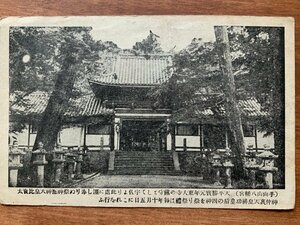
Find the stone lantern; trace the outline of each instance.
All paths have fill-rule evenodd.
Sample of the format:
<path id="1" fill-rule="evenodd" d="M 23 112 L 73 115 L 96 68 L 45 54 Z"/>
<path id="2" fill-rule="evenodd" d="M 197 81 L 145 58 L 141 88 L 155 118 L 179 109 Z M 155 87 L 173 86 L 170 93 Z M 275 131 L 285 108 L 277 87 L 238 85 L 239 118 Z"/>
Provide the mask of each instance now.
<path id="1" fill-rule="evenodd" d="M 221 156 L 217 153 L 214 153 L 213 157 L 212 158 L 212 166 L 214 167 L 216 175 L 215 180 L 214 186 L 215 185 L 219 185 L 217 186 L 221 185 L 220 180 L 220 169 L 222 166 L 221 160 Z"/>
<path id="2" fill-rule="evenodd" d="M 83 179 L 82 170 L 83 154 L 84 154 L 83 149 L 80 148 L 77 153 L 76 166 L 76 173 L 74 177 L 76 179 Z"/>
<path id="3" fill-rule="evenodd" d="M 66 158 L 65 160 L 68 169 L 67 178 L 70 182 L 72 180 L 73 172 L 74 172 L 74 168 L 76 161 L 76 156 L 73 151 L 74 150 L 70 150 L 65 154 Z"/>
<path id="4" fill-rule="evenodd" d="M 252 188 L 256 188 L 256 170 L 258 169 L 259 165 L 258 165 L 256 153 L 252 151 L 253 152 L 249 152 L 244 155 L 245 163 L 245 167 L 249 172 L 249 174 L 251 182 L 251 186 Z"/>
<path id="5" fill-rule="evenodd" d="M 273 188 L 273 173 L 277 171 L 279 169 L 274 165 L 275 163 L 275 159 L 278 158 L 278 155 L 276 155 L 270 151 L 271 150 L 267 147 L 265 147 L 265 151 L 264 151 L 256 156 L 262 159 L 262 162 L 260 166 L 259 165 L 259 170 L 264 172 L 265 174 L 265 181 L 268 188 Z"/>
<path id="6" fill-rule="evenodd" d="M 38 149 L 32 152 L 33 156 L 34 154 L 34 159 L 33 164 L 37 166 L 37 186 L 40 187 L 44 187 L 44 175 L 45 165 L 49 163 L 46 161 L 46 157 L 47 151 L 42 147 L 44 146 L 42 142 L 39 142 L 38 145 Z"/>
<path id="7" fill-rule="evenodd" d="M 15 143 L 14 143 L 9 150 L 9 182 L 10 186 L 15 187 L 17 186 L 18 172 L 19 169 L 23 167 L 23 165 L 21 162 L 21 155 L 24 155 L 25 153 L 19 149 L 18 150 L 18 145 Z"/>
<path id="8" fill-rule="evenodd" d="M 62 148 L 61 144 L 58 144 L 56 148 L 54 149 L 53 154 L 53 162 L 55 166 L 55 175 L 54 182 L 53 186 L 58 187 L 60 186 L 61 182 L 61 177 L 63 169 L 63 165 L 65 161 L 65 158 L 64 153 L 65 153 Z"/>
<path id="9" fill-rule="evenodd" d="M 232 182 L 231 177 L 232 169 L 234 166 L 234 164 L 232 162 L 232 158 L 233 158 L 231 150 L 228 148 L 227 148 L 223 158 L 224 159 L 223 166 L 225 169 L 226 176 L 227 180 L 226 184 L 226 188 L 232 188 Z"/>

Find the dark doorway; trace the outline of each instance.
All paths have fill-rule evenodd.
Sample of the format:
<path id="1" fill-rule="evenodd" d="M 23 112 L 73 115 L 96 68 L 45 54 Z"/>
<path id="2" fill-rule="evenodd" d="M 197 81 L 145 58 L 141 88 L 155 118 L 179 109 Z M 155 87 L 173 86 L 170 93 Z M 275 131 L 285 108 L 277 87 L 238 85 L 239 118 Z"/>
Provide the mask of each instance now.
<path id="1" fill-rule="evenodd" d="M 122 121 L 121 138 L 120 144 L 121 150 L 130 151 L 159 151 L 163 149 L 162 143 L 164 138 L 161 131 L 163 125 L 163 121 L 140 121 L 126 120 Z"/>

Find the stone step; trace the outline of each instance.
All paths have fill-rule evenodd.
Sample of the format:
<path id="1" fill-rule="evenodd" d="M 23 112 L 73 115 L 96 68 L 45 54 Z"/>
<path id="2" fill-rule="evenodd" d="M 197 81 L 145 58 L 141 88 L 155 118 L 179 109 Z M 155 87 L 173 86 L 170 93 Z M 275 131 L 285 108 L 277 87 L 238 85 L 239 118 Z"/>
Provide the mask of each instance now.
<path id="1" fill-rule="evenodd" d="M 121 159 L 116 157 L 117 160 L 121 162 L 136 162 L 140 161 L 147 162 L 172 162 L 172 159 L 144 159 L 140 158 L 128 159 L 130 158 L 124 159 L 123 158 Z"/>
<path id="2" fill-rule="evenodd" d="M 172 156 L 168 155 L 164 155 L 160 156 L 154 155 L 146 155 L 148 156 L 144 155 L 115 155 L 116 157 L 123 158 L 168 158 Z"/>
<path id="3" fill-rule="evenodd" d="M 143 165 L 147 166 L 147 165 L 151 166 L 150 165 L 159 167 L 160 166 L 169 165 L 173 165 L 173 163 L 171 162 L 166 163 L 164 162 L 165 163 L 161 162 L 161 163 L 154 162 L 148 163 L 150 162 L 133 162 L 129 163 L 116 161 L 114 164 L 115 165 L 131 165 L 136 166 L 140 165 L 144 166 Z"/>
<path id="4" fill-rule="evenodd" d="M 163 165 L 159 166 L 153 165 L 115 165 L 114 167 L 115 169 L 122 168 L 130 168 L 145 169 L 166 169 L 171 168 L 169 169 L 174 169 L 174 166 L 172 165 Z"/>
<path id="5" fill-rule="evenodd" d="M 135 171 L 123 170 L 119 170 L 117 171 L 109 171 L 108 174 L 113 175 L 162 175 L 175 176 L 179 176 L 183 174 L 179 171 Z"/>
<path id="6" fill-rule="evenodd" d="M 124 152 L 120 153 L 122 152 L 118 153 L 116 151 L 116 156 L 127 156 L 125 155 L 132 156 L 153 156 L 153 157 L 157 156 L 161 157 L 159 156 L 170 156 L 170 153 L 145 153 L 141 152 L 143 153 L 139 152 Z"/>
<path id="7" fill-rule="evenodd" d="M 146 163 L 142 162 L 136 163 L 125 163 L 115 162 L 115 164 L 113 165 L 118 166 L 142 166 L 140 167 L 145 166 L 160 167 L 169 166 L 173 166 L 173 163 Z"/>
<path id="8" fill-rule="evenodd" d="M 152 167 L 162 168 L 166 166 L 173 166 L 173 164 L 171 163 L 158 164 L 154 163 L 156 164 L 152 163 L 142 163 L 144 162 L 133 164 L 134 163 L 129 164 L 128 162 L 128 164 L 124 163 L 115 162 L 115 164 L 113 165 L 118 166 L 122 166 L 141 167 L 145 166 Z"/>
<path id="9" fill-rule="evenodd" d="M 132 155 L 115 155 L 115 157 L 120 158 L 136 158 L 151 159 L 156 159 L 160 158 L 167 159 L 171 157 L 170 155 L 164 156 L 166 155 L 160 156 L 158 156 L 154 155 L 156 156 L 148 155 L 150 156 L 140 155 L 141 156 L 134 155 L 130 156 Z"/>
<path id="10" fill-rule="evenodd" d="M 171 171 L 154 170 L 144 171 L 146 170 L 135 170 L 137 169 L 132 170 L 126 169 L 127 170 L 123 169 L 121 170 L 117 170 L 109 171 L 108 174 L 123 175 L 179 175 L 183 174 L 179 171 L 169 170 Z"/>
<path id="11" fill-rule="evenodd" d="M 122 175 L 181 175 L 180 171 L 175 171 L 172 156 L 169 152 L 157 152 L 129 151 L 120 151 L 115 153 L 114 171 L 109 171 L 109 174 Z"/>
<path id="12" fill-rule="evenodd" d="M 143 162 L 131 163 L 127 163 L 115 162 L 114 166 L 115 165 L 126 165 L 131 166 L 129 165 L 136 166 L 147 166 L 147 165 L 151 166 L 162 167 L 166 165 L 173 165 L 173 163 L 147 163 Z"/>

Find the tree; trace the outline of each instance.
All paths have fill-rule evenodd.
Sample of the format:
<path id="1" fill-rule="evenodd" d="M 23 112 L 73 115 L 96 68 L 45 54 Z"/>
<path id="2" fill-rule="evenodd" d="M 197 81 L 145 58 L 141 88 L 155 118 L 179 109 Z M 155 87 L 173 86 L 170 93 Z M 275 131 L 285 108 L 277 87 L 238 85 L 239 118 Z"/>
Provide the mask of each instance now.
<path id="1" fill-rule="evenodd" d="M 134 46 L 132 48 L 134 53 L 137 54 L 142 54 L 147 56 L 147 55 L 155 53 L 161 53 L 163 52 L 158 41 L 159 36 L 155 34 L 150 30 L 150 32 L 146 39 L 144 39 L 140 42 L 136 42 Z"/>
<path id="2" fill-rule="evenodd" d="M 261 119 L 257 124 L 260 131 L 264 131 L 267 135 L 274 134 L 275 146 L 275 150 L 279 156 L 278 163 L 278 167 L 282 174 L 282 183 L 284 183 L 285 159 L 285 151 L 284 142 L 285 138 L 284 125 L 284 29 L 279 27 L 233 27 L 229 30 L 231 50 L 233 52 L 240 52 L 239 57 L 236 57 L 233 63 L 236 67 L 243 71 L 240 75 L 236 77 L 236 83 L 237 87 L 240 91 L 239 95 L 253 96 L 259 101 L 262 106 L 263 110 L 269 113 L 269 117 Z"/>
<path id="3" fill-rule="evenodd" d="M 284 89 L 283 36 L 283 30 L 280 28 L 266 27 L 228 27 L 230 54 L 232 61 L 232 71 L 236 88 L 234 97 L 238 100 L 244 100 L 254 96 L 260 102 L 264 111 L 269 113 L 270 117 L 261 118 L 258 122 L 259 129 L 267 134 L 271 133 L 275 133 L 275 147 L 280 156 L 282 166 L 284 161 L 284 145 L 281 140 L 284 140 Z M 220 105 L 226 105 L 226 86 L 223 80 L 223 73 L 220 66 L 218 50 L 221 47 L 216 43 L 205 43 L 200 39 L 194 38 L 189 46 L 173 55 L 173 65 L 168 68 L 170 78 L 168 82 L 153 90 L 151 94 L 157 101 L 160 106 L 172 108 L 176 119 L 177 120 L 195 118 L 195 111 L 209 108 L 214 111 L 216 119 L 224 120 L 224 118 L 218 110 Z M 205 96 L 206 101 L 201 97 Z"/>
<path id="4" fill-rule="evenodd" d="M 227 31 L 227 27 L 223 26 L 216 26 L 214 29 L 216 38 L 217 46 L 219 53 L 219 57 L 220 65 L 223 77 L 224 86 L 223 91 L 226 99 L 225 102 L 225 106 L 227 114 L 228 122 L 230 130 L 232 134 L 233 140 L 232 140 L 234 144 L 233 147 L 235 154 L 235 160 L 240 175 L 244 175 L 243 174 L 244 167 L 242 158 L 246 151 L 244 141 L 244 137 L 242 127 L 241 114 L 238 105 L 236 97 L 236 90 L 234 77 L 233 73 L 232 64 L 230 53 L 230 48 L 228 36 Z"/>
<path id="5" fill-rule="evenodd" d="M 56 143 L 57 135 L 64 122 L 64 111 L 70 103 L 71 98 L 76 98 L 89 93 L 92 90 L 88 87 L 87 76 L 93 76 L 103 69 L 104 65 L 108 60 L 107 56 L 109 52 L 114 52 L 118 51 L 118 47 L 112 42 L 95 42 L 90 34 L 91 27 L 65 27 L 55 28 L 18 27 L 11 28 L 10 37 L 10 91 L 13 96 L 10 109 L 11 115 L 15 113 L 12 106 L 15 104 L 21 104 L 26 105 L 25 97 L 31 93 L 37 91 L 45 91 L 51 96 L 41 119 L 38 119 L 38 130 L 33 150 L 37 148 L 39 142 L 43 142 L 45 150 L 49 151 L 53 150 Z M 49 186 L 49 179 L 51 172 L 51 161 L 46 170 L 46 180 Z M 19 119 L 15 124 L 28 123 L 28 119 Z"/>
<path id="6" fill-rule="evenodd" d="M 61 125 L 62 121 L 63 110 L 68 103 L 69 98 L 76 97 L 75 85 L 76 81 L 80 81 L 82 77 L 89 73 L 89 72 L 95 64 L 95 59 L 98 58 L 97 46 L 92 38 L 89 34 L 91 28 L 77 27 L 55 28 L 33 27 L 18 27 L 10 29 L 10 92 L 14 94 L 13 102 L 11 102 L 11 107 L 15 104 L 26 104 L 25 96 L 37 90 L 48 92 L 51 96 L 48 104 L 40 123 L 38 132 L 34 148 L 36 148 L 39 141 L 43 142 L 47 150 L 53 149 L 55 142 L 58 130 Z M 26 61 L 23 60 L 26 56 Z"/>
<path id="7" fill-rule="evenodd" d="M 54 35 L 58 30 L 54 28 L 48 29 L 36 27 L 11 27 L 9 34 L 9 76 L 10 92 L 13 96 L 10 100 L 10 111 L 13 116 L 16 112 L 12 109 L 15 104 L 19 105 L 26 106 L 26 96 L 30 95 L 31 93 L 39 90 L 42 91 L 50 92 L 54 85 L 54 78 L 59 69 L 59 63 L 55 61 L 56 54 L 55 54 L 57 42 Z M 14 117 L 14 123 L 10 123 L 10 132 L 21 131 L 25 126 L 25 119 L 18 117 Z M 46 42 L 44 39 L 48 37 Z"/>
<path id="8" fill-rule="evenodd" d="M 150 94 L 157 102 L 158 106 L 170 108 L 174 111 L 174 116 L 177 120 L 189 118 L 192 113 L 195 117 L 194 110 L 200 110 L 212 105 L 211 103 L 217 104 L 223 101 L 221 94 L 222 94 L 222 82 L 218 59 L 218 55 L 215 47 L 215 43 L 208 42 L 208 43 L 203 42 L 201 38 L 194 38 L 190 44 L 184 49 L 173 55 L 172 64 L 167 69 L 168 75 L 170 78 L 167 82 L 158 87 L 151 90 Z M 204 95 L 209 98 L 209 101 L 203 102 L 201 97 Z M 209 102 L 209 105 L 205 104 Z"/>
<path id="9" fill-rule="evenodd" d="M 76 98 L 91 92 L 86 77 L 92 76 L 103 68 L 108 59 L 102 56 L 112 52 L 118 51 L 118 47 L 112 42 L 95 42 L 90 34 L 91 27 L 68 27 L 60 28 L 56 27 L 52 28 L 38 27 L 15 27 L 10 29 L 10 92 L 13 97 L 10 106 L 12 116 L 16 113 L 13 109 L 14 104 L 22 105 L 26 106 L 27 102 L 25 97 L 35 91 L 46 91 L 50 96 L 48 104 L 42 118 L 33 118 L 39 122 L 37 137 L 34 147 L 35 149 L 39 141 L 43 142 L 46 150 L 52 150 L 56 142 L 57 134 L 63 122 L 64 109 L 68 106 L 70 98 Z M 20 117 L 14 117 L 14 123 L 11 123 L 11 131 L 20 131 L 28 120 Z"/>
<path id="10" fill-rule="evenodd" d="M 87 68 L 90 68 L 91 64 L 98 58 L 98 54 L 96 45 L 89 33 L 92 28 L 74 27 L 62 28 L 59 34 L 60 40 L 58 49 L 59 51 L 59 59 L 61 62 L 61 67 L 56 76 L 55 85 L 50 97 L 50 98 L 39 125 L 37 135 L 35 140 L 34 149 L 37 148 L 39 142 L 43 142 L 45 149 L 49 151 L 53 149 L 56 143 L 57 135 L 64 120 L 64 109 L 67 107 L 69 100 L 72 96 L 76 79 L 81 75 L 85 75 Z"/>

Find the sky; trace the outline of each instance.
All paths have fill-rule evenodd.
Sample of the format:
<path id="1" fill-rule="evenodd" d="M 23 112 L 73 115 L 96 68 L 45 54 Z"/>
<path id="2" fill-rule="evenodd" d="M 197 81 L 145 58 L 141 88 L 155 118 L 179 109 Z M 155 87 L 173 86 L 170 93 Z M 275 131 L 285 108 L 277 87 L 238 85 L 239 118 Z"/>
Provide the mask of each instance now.
<path id="1" fill-rule="evenodd" d="M 145 39 L 148 35 L 150 30 L 154 33 L 160 36 L 159 41 L 163 50 L 168 51 L 172 49 L 176 46 L 175 51 L 178 51 L 184 48 L 190 43 L 193 38 L 202 38 L 204 42 L 209 41 L 215 41 L 213 26 L 213 22 L 202 21 L 198 18 L 193 19 L 186 17 L 164 17 L 166 18 L 158 17 L 104 17 L 93 26 L 92 36 L 93 36 L 95 40 L 112 41 L 117 44 L 121 48 L 131 48 L 138 41 Z"/>

